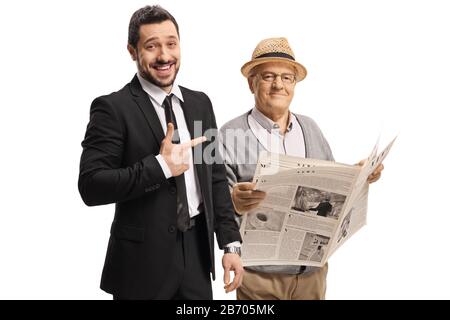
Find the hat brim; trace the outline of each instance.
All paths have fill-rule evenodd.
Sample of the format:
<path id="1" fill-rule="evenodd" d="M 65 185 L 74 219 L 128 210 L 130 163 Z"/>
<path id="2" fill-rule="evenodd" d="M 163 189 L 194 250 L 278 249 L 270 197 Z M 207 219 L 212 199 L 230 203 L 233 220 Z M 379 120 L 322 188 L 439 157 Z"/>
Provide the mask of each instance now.
<path id="1" fill-rule="evenodd" d="M 250 71 L 255 67 L 264 63 L 273 62 L 282 62 L 287 63 L 291 65 L 295 68 L 296 72 L 296 78 L 297 82 L 301 81 L 302 80 L 306 77 L 307 73 L 306 69 L 304 66 L 297 62 L 286 58 L 278 57 L 267 57 L 265 58 L 261 58 L 252 60 L 244 64 L 241 68 L 241 72 L 244 76 L 244 77 L 248 78 Z"/>

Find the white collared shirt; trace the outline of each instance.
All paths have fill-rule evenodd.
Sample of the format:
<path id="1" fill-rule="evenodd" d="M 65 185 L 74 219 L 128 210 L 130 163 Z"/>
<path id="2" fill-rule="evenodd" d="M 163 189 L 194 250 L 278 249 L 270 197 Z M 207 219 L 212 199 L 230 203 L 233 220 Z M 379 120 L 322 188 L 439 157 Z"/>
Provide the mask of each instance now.
<path id="1" fill-rule="evenodd" d="M 252 130 L 258 140 L 266 150 L 270 152 L 293 156 L 302 157 L 304 158 L 306 153 L 305 148 L 305 143 L 302 129 L 295 115 L 289 112 L 289 123 L 285 134 L 283 135 L 280 131 L 279 125 L 267 117 L 255 107 L 254 107 L 248 117 L 249 128 Z"/>
<path id="2" fill-rule="evenodd" d="M 189 169 L 184 172 L 187 200 L 188 200 L 189 212 L 191 218 L 197 215 L 199 205 L 202 201 L 201 191 L 197 177 L 194 170 L 192 148 L 189 153 Z M 141 77 L 138 72 L 137 76 L 144 91 L 148 94 L 150 99 L 159 118 L 159 119 L 165 135 L 167 131 L 167 127 L 164 107 L 163 106 L 163 102 L 168 94 L 160 88 Z M 180 143 L 188 142 L 192 139 L 186 123 L 183 111 L 181 107 L 181 102 L 183 102 L 183 98 L 182 93 L 178 85 L 174 82 L 170 93 L 174 95 L 172 98 L 172 106 L 176 118 L 180 140 Z M 156 157 L 167 179 L 173 176 L 168 166 L 163 157 L 159 153 Z"/>

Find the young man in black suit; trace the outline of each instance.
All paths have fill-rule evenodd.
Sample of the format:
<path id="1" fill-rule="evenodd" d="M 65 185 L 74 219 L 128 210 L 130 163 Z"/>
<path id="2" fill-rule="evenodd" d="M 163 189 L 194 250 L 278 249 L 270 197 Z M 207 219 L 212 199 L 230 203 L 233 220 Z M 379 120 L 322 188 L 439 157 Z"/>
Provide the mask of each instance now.
<path id="1" fill-rule="evenodd" d="M 80 162 L 79 190 L 83 200 L 89 206 L 115 203 L 115 213 L 100 288 L 114 295 L 114 299 L 212 299 L 210 273 L 215 277 L 213 240 L 215 231 L 220 248 L 226 249 L 223 259 L 225 290 L 229 293 L 241 284 L 243 271 L 239 255 L 241 238 L 234 217 L 234 212 L 227 183 L 225 169 L 221 161 L 211 163 L 194 158 L 193 154 L 201 154 L 212 142 L 205 139 L 201 130 L 194 130 L 194 124 L 201 124 L 202 130 L 217 129 L 215 118 L 210 100 L 204 93 L 178 86 L 175 81 L 180 65 L 180 49 L 178 25 L 170 13 L 158 6 L 147 6 L 136 11 L 131 18 L 129 29 L 128 50 L 138 69 L 137 75 L 123 88 L 117 92 L 95 99 L 92 104 Z M 235 271 L 234 280 L 230 283 L 230 271 Z"/>

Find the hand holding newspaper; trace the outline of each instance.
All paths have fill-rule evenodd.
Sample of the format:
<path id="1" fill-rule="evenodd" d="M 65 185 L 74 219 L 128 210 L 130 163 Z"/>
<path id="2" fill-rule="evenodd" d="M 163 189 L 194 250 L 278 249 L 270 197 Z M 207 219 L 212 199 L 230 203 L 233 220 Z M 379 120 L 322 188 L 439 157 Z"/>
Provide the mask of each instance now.
<path id="1" fill-rule="evenodd" d="M 260 154 L 253 181 L 257 190 L 265 191 L 267 195 L 257 208 L 244 215 L 240 229 L 243 240 L 242 257 L 244 266 L 261 265 L 296 265 L 323 266 L 331 255 L 338 248 L 366 223 L 369 185 L 367 179 L 383 161 L 389 152 L 395 140 L 394 138 L 383 151 L 378 154 L 378 142 L 365 162 L 362 166 L 342 164 L 329 161 L 295 157 L 265 152 Z"/>

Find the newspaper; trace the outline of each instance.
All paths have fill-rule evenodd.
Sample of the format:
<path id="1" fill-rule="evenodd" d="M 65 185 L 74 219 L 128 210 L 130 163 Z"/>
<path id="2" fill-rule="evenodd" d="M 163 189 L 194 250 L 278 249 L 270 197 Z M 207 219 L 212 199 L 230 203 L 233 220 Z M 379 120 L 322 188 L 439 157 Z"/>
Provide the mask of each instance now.
<path id="1" fill-rule="evenodd" d="M 242 258 L 244 266 L 265 265 L 294 265 L 323 266 L 334 252 L 366 223 L 369 185 L 367 179 L 388 154 L 395 140 L 394 138 L 383 151 L 378 153 L 378 141 L 363 166 L 344 164 L 328 161 L 295 157 L 266 152 L 260 154 L 253 181 L 256 185 L 255 189 L 267 192 L 266 197 L 257 208 L 244 215 L 240 231 L 243 239 Z"/>

